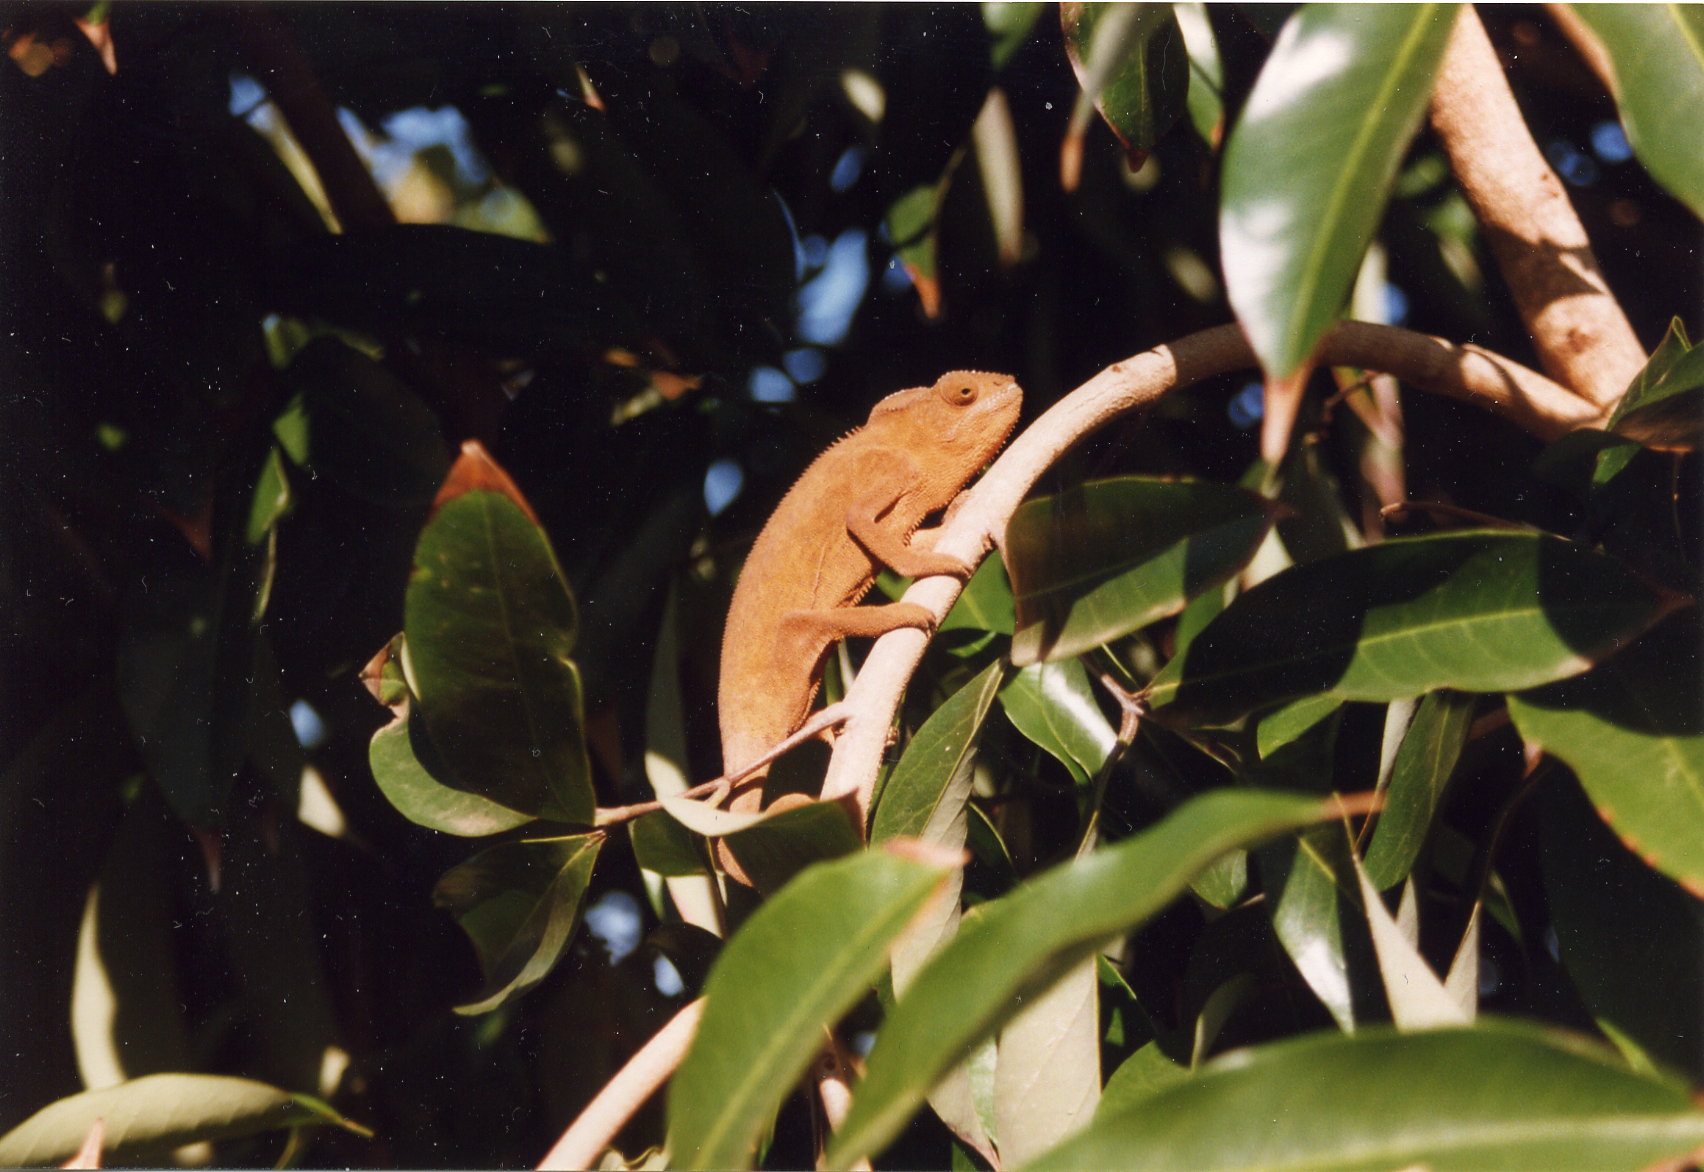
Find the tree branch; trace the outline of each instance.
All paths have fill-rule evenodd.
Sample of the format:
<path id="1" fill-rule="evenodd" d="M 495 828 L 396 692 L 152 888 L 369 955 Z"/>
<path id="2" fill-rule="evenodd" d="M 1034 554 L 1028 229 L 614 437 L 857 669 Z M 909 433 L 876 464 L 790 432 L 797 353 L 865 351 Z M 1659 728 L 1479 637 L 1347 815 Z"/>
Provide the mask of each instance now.
<path id="1" fill-rule="evenodd" d="M 560 1172 L 591 1168 L 638 1108 L 668 1079 L 679 1065 L 694 1036 L 706 1001 L 701 997 L 686 1005 L 624 1065 L 583 1111 L 537 1166 L 540 1172 Z"/>
<path id="2" fill-rule="evenodd" d="M 1026 429 L 996 461 L 943 529 L 935 548 L 975 564 L 1004 532 L 1011 517 L 1040 476 L 1083 437 L 1117 417 L 1146 406 L 1168 392 L 1213 376 L 1256 366 L 1254 353 L 1237 327 L 1221 325 L 1111 365 L 1072 392 Z M 1357 366 L 1389 373 L 1421 389 L 1478 404 L 1547 440 L 1602 420 L 1601 411 L 1545 377 L 1491 352 L 1388 326 L 1343 321 L 1326 336 L 1317 354 L 1320 366 Z M 842 703 L 850 712 L 837 739 L 822 791 L 823 799 L 853 798 L 861 820 L 867 820 L 872 789 L 901 694 L 919 662 L 930 636 L 921 630 L 906 627 L 879 638 Z M 963 588 L 954 578 L 936 576 L 918 580 L 905 594 L 905 601 L 924 606 L 942 620 Z"/>
<path id="3" fill-rule="evenodd" d="M 1484 27 L 1470 5 L 1462 7 L 1437 78 L 1431 104 L 1431 121 L 1449 158 L 1451 168 L 1485 232 L 1489 246 L 1547 373 L 1601 409 L 1616 403 L 1647 358 L 1618 302 L 1609 292 L 1583 228 L 1561 184 L 1530 135 Z"/>

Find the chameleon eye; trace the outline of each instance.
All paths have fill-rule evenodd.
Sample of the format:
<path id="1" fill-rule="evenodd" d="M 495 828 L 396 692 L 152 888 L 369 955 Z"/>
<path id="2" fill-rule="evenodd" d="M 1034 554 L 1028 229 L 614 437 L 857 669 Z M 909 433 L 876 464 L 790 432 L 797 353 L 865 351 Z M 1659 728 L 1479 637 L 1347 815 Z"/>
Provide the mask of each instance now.
<path id="1" fill-rule="evenodd" d="M 976 390 L 972 385 L 963 383 L 945 385 L 941 390 L 942 397 L 948 402 L 956 406 L 968 406 L 976 400 Z"/>

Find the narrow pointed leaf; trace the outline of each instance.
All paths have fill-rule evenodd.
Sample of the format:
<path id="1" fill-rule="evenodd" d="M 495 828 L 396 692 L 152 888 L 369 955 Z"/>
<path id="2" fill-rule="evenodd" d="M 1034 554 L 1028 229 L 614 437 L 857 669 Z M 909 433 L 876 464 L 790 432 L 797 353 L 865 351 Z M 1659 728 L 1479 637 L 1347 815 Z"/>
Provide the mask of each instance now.
<path id="1" fill-rule="evenodd" d="M 1020 671 L 1001 689 L 1000 700 L 1009 718 L 1022 734 L 1065 765 L 1079 785 L 1087 785 L 1103 766 L 1116 740 L 1116 734 L 1098 707 L 1085 669 L 1075 659 L 1061 662 L 1035 664 Z"/>
<path id="2" fill-rule="evenodd" d="M 1600 813 L 1623 841 L 1649 863 L 1704 899 L 1704 673 L 1700 673 L 1699 648 L 1704 645 L 1704 625 L 1694 607 L 1664 622 L 1633 646 L 1580 678 L 1509 696 L 1509 712 L 1523 738 L 1558 756 L 1572 768 Z"/>
<path id="3" fill-rule="evenodd" d="M 667 1107 L 670 1162 L 676 1168 L 749 1168 L 760 1136 L 824 1042 L 825 1032 L 869 989 L 886 963 L 893 941 L 939 887 L 949 868 L 884 849 L 811 867 L 769 901 L 734 936 L 718 958 L 705 985 L 706 1006 L 694 1042 L 670 1084 Z"/>
<path id="4" fill-rule="evenodd" d="M 1575 4 L 1570 7 L 1595 33 L 1608 55 L 1613 69 L 1615 95 L 1630 144 L 1650 175 L 1696 214 L 1704 218 L 1704 153 L 1700 153 L 1696 129 L 1704 123 L 1704 10 L 1686 4 Z"/>
<path id="5" fill-rule="evenodd" d="M 1148 696 L 1153 707 L 1198 720 L 1228 720 L 1268 704 L 1323 691 L 1348 700 L 1390 701 L 1445 687 L 1481 692 L 1531 687 L 1581 673 L 1642 632 L 1672 605 L 1612 558 L 1548 536 L 1506 531 L 1465 531 L 1437 536 L 1394 540 L 1286 570 L 1237 598 L 1155 677 Z"/>
<path id="6" fill-rule="evenodd" d="M 503 472 L 480 453 L 463 452 L 439 498 L 438 508 L 420 536 L 405 604 L 405 626 L 415 691 L 431 739 L 460 785 L 509 808 L 562 821 L 590 824 L 595 803 L 585 745 L 578 669 L 570 658 L 576 630 L 575 606 L 546 537 Z"/>
<path id="7" fill-rule="evenodd" d="M 1312 1035 L 1227 1054 L 1186 1080 L 1137 1100 L 1122 1112 L 1102 1112 L 1088 1130 L 1027 1166 L 1034 1169 L 1102 1169 L 1228 1172 L 1329 1169 L 1335 1172 L 1375 1172 L 1422 1167 L 1434 1172 L 1479 1172 L 1486 1169 L 1574 1172 L 1640 1168 L 1683 1155 L 1704 1141 L 1704 1116 L 1678 1082 L 1629 1070 L 1612 1051 L 1563 1034 L 1511 1022 L 1486 1022 L 1473 1026 L 1402 1035 L 1379 1028 L 1346 1038 L 1336 1033 Z"/>
<path id="8" fill-rule="evenodd" d="M 1384 891 L 1406 879 L 1431 828 L 1433 816 L 1467 738 L 1476 698 L 1469 694 L 1445 690 L 1429 693 L 1423 700 L 1399 748 L 1386 796 L 1363 862 L 1369 879 L 1378 890 Z"/>
<path id="9" fill-rule="evenodd" d="M 1198 797 L 1140 835 L 1050 870 L 1004 897 L 984 904 L 919 975 L 880 1030 L 849 1113 L 829 1150 L 829 1165 L 842 1168 L 885 1147 L 940 1078 L 1019 1009 L 1027 997 L 1039 993 L 1108 940 L 1136 927 L 1180 895 L 1194 877 L 1224 852 L 1335 815 L 1335 805 L 1314 799 L 1254 790 L 1222 790 Z"/>
<path id="10" fill-rule="evenodd" d="M 940 829 L 946 823 L 963 821 L 963 807 L 969 796 L 970 778 L 964 767 L 973 756 L 980 728 L 1003 682 L 1001 664 L 995 663 L 981 672 L 939 707 L 916 733 L 880 794 L 871 825 L 870 840 L 876 844 L 895 837 L 920 837 L 935 843 L 943 842 Z M 962 847 L 964 834 L 962 824 L 954 845 Z"/>
<path id="11" fill-rule="evenodd" d="M 1067 132 L 1067 152 L 1081 153 L 1081 141 L 1092 111 L 1097 111 L 1119 141 L 1134 168 L 1184 111 L 1190 81 L 1188 56 L 1170 3 L 1066 3 L 1060 9 L 1067 54 L 1081 89 Z"/>
<path id="12" fill-rule="evenodd" d="M 1006 548 L 1015 599 L 1017 631 L 1010 654 L 1017 665 L 1069 658 L 1183 610 L 1190 599 L 1225 582 L 1250 561 L 1275 518 L 1273 503 L 1239 488 L 1209 483 L 1130 477 L 1092 482 L 1058 495 L 1029 499 L 1008 525 Z"/>
<path id="13" fill-rule="evenodd" d="M 1353 862 L 1393 1020 L 1401 1030 L 1417 1030 L 1472 1023 L 1473 1013 L 1462 1009 L 1420 954 L 1410 934 L 1388 911 L 1357 860 Z"/>
<path id="14" fill-rule="evenodd" d="M 445 873 L 434 890 L 434 903 L 452 913 L 475 945 L 485 977 L 485 990 L 478 1000 L 456 1008 L 466 1014 L 489 1012 L 540 982 L 556 964 L 579 926 L 582 903 L 605 835 L 596 833 L 552 839 L 519 840 L 493 846 Z"/>
<path id="15" fill-rule="evenodd" d="M 1675 318 L 1667 335 L 1618 403 L 1608 424 L 1609 431 L 1661 450 L 1689 451 L 1697 447 L 1704 432 L 1704 346 L 1689 346 L 1681 320 Z"/>
<path id="16" fill-rule="evenodd" d="M 103 1159 L 109 1164 L 153 1163 L 186 1144 L 237 1138 L 273 1130 L 316 1124 L 336 1125 L 361 1134 L 369 1134 L 311 1096 L 293 1094 L 264 1083 L 233 1077 L 173 1073 L 151 1075 L 65 1098 L 46 1106 L 0 1138 L 0 1165 L 8 1167 L 59 1165 L 77 1152 L 97 1119 L 104 1121 Z"/>
<path id="17" fill-rule="evenodd" d="M 1232 131 L 1225 152 L 1220 232 L 1229 299 L 1265 370 L 1274 378 L 1288 377 L 1302 367 L 1321 336 L 1335 322 L 1348 297 L 1364 251 L 1378 223 L 1399 164 L 1425 112 L 1433 78 L 1456 14 L 1456 5 L 1321 5 L 1304 6 L 1285 24 Z"/>

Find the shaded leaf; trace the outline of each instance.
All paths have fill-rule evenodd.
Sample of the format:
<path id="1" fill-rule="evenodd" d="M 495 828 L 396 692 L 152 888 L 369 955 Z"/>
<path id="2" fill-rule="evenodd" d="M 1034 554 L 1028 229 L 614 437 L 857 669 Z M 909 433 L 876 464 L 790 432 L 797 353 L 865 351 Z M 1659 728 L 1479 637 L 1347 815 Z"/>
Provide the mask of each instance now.
<path id="1" fill-rule="evenodd" d="M 433 744 L 461 784 L 512 809 L 568 822 L 591 823 L 595 801 L 587 761 L 578 670 L 569 655 L 576 633 L 575 606 L 544 532 L 507 493 L 480 487 L 442 501 L 420 536 L 406 598 L 405 624 L 413 688 Z M 445 488 L 464 481 L 490 462 L 464 451 Z"/>
<path id="2" fill-rule="evenodd" d="M 1455 18 L 1456 5 L 1306 5 L 1284 24 L 1226 144 L 1219 233 L 1229 299 L 1265 371 L 1274 379 L 1295 375 L 1344 305 L 1405 151 L 1425 112 L 1433 77 Z"/>
<path id="3" fill-rule="evenodd" d="M 759 1137 L 823 1043 L 825 1032 L 868 990 L 886 963 L 891 943 L 939 887 L 949 867 L 886 850 L 875 850 L 810 868 L 760 908 L 732 938 L 715 963 L 705 987 L 706 1007 L 693 1043 L 670 1084 L 667 1108 L 672 1167 L 730 1168 L 751 1166 Z"/>
<path id="4" fill-rule="evenodd" d="M 931 842 L 945 843 L 945 826 L 960 822 L 955 846 L 964 845 L 964 807 L 970 792 L 969 764 L 973 758 L 978 735 L 1002 683 L 1002 665 L 991 664 L 941 704 L 917 732 L 882 789 L 871 819 L 870 838 L 873 844 L 900 836 L 919 837 Z"/>
<path id="5" fill-rule="evenodd" d="M 330 1124 L 364 1135 L 371 1134 L 311 1096 L 293 1094 L 266 1084 L 243 1078 L 176 1073 L 151 1075 L 62 1099 L 46 1106 L 0 1138 L 0 1164 L 10 1167 L 60 1164 L 77 1152 L 96 1121 L 104 1121 L 103 1159 L 117 1163 L 151 1162 L 186 1144 L 234 1138 L 303 1125 Z"/>
<path id="6" fill-rule="evenodd" d="M 1003 68 L 1028 40 L 1035 25 L 1048 6 L 1044 3 L 1013 0 L 1013 2 L 991 2 L 981 4 L 983 19 L 992 38 L 990 49 L 991 62 L 996 70 Z"/>
<path id="7" fill-rule="evenodd" d="M 978 568 L 967 583 L 938 629 L 943 632 L 960 629 L 971 629 L 1010 635 L 1014 628 L 1012 593 L 1003 559 L 989 556 Z"/>
<path id="8" fill-rule="evenodd" d="M 884 1147 L 918 1107 L 935 1082 L 1018 1010 L 1025 998 L 1043 990 L 1110 939 L 1138 925 L 1180 895 L 1194 876 L 1223 852 L 1334 815 L 1335 806 L 1312 799 L 1252 790 L 1221 790 L 1197 797 L 1142 834 L 1047 871 L 1002 898 L 979 905 L 978 912 L 924 969 L 878 1033 L 848 1115 L 831 1144 L 828 1162 L 842 1168 Z"/>
<path id="9" fill-rule="evenodd" d="M 1209 483 L 1128 477 L 1092 482 L 1058 495 L 1027 500 L 1011 518 L 1005 545 L 1015 598 L 1017 631 L 1012 644 L 1012 661 L 1018 665 L 1068 658 L 1183 610 L 1189 599 L 1227 581 L 1250 560 L 1273 522 L 1273 504 L 1242 489 Z"/>
<path id="10" fill-rule="evenodd" d="M 1664 340 L 1618 402 L 1608 424 L 1609 431 L 1659 450 L 1690 451 L 1697 447 L 1704 432 L 1704 347 L 1690 346 L 1680 319 L 1674 319 Z M 1603 459 L 1600 455 L 1597 480 L 1604 478 Z M 1704 18 L 1696 17 L 1700 34 L 1704 37 Z"/>
<path id="11" fill-rule="evenodd" d="M 496 834 L 534 820 L 533 814 L 514 810 L 480 794 L 459 787 L 429 737 L 423 721 L 413 712 L 413 702 L 405 700 L 397 707 L 397 717 L 374 733 L 369 749 L 369 765 L 380 790 L 389 802 L 410 821 L 444 833 L 474 837 Z"/>
<path id="12" fill-rule="evenodd" d="M 1508 697 L 1509 713 L 1524 740 L 1541 746 L 1572 767 L 1602 816 L 1633 851 L 1704 899 L 1704 670 L 1699 662 L 1704 630 L 1696 607 L 1670 618 L 1631 647 L 1581 677 Z"/>
<path id="13" fill-rule="evenodd" d="M 911 278 L 926 317 L 933 318 L 940 312 L 941 293 L 937 263 L 938 237 L 937 217 L 951 175 L 934 183 L 915 186 L 895 201 L 888 210 L 883 222 L 887 236 L 892 242 L 902 264 Z"/>
<path id="14" fill-rule="evenodd" d="M 1380 811 L 1363 861 L 1370 881 L 1381 892 L 1406 879 L 1431 828 L 1433 816 L 1463 748 L 1471 725 L 1476 698 L 1464 693 L 1442 690 L 1425 695 L 1399 747 L 1383 807 Z"/>
<path id="15" fill-rule="evenodd" d="M 1000 689 L 1000 701 L 1009 719 L 1022 734 L 1062 763 L 1081 787 L 1089 784 L 1105 763 L 1118 736 L 1098 707 L 1086 670 L 1075 659 L 1060 662 L 1035 664 L 1018 672 Z"/>
<path id="16" fill-rule="evenodd" d="M 727 844 L 754 885 L 766 894 L 778 890 L 802 870 L 811 864 L 858 852 L 864 844 L 845 806 L 835 801 L 824 802 L 795 797 L 797 804 L 781 798 L 764 812 L 768 815 L 748 828 L 726 835 Z"/>
<path id="17" fill-rule="evenodd" d="M 1704 157 L 1699 152 L 1695 128 L 1704 123 L 1704 12 L 1690 5 L 1632 5 L 1576 4 L 1569 6 L 1595 33 L 1608 55 L 1612 67 L 1614 92 L 1630 145 L 1649 174 L 1697 215 L 1704 218 Z"/>
<path id="18" fill-rule="evenodd" d="M 1609 1168 L 1638 1168 L 1681 1155 L 1704 1141 L 1704 1114 L 1691 1104 L 1684 1085 L 1631 1071 L 1611 1052 L 1561 1033 L 1510 1022 L 1486 1022 L 1474 1026 L 1403 1035 L 1376 1028 L 1348 1038 L 1334 1033 L 1301 1037 L 1224 1055 L 1179 1084 L 1138 1099 L 1124 1111 L 1102 1113 L 1086 1132 L 1028 1165 L 1038 1169 L 1189 1169 L 1200 1172 L 1321 1168 L 1357 1172 L 1423 1167 L 1439 1172 L 1517 1168 L 1588 1172 Z"/>
<path id="19" fill-rule="evenodd" d="M 1344 1031 L 1353 1033 L 1366 1008 L 1358 1004 L 1351 970 L 1349 937 L 1358 918 L 1349 846 L 1342 826 L 1324 826 L 1310 829 L 1262 848 L 1260 855 L 1275 935 L 1308 985 Z"/>
<path id="20" fill-rule="evenodd" d="M 1215 150 L 1220 146 L 1224 131 L 1224 73 L 1216 38 L 1207 15 L 1206 6 L 1201 3 L 1183 2 L 1172 5 L 1184 41 L 1189 63 L 1187 107 L 1193 125 L 1204 141 Z"/>
<path id="21" fill-rule="evenodd" d="M 1133 1106 L 1137 1101 L 1187 1078 L 1190 1071 L 1168 1058 L 1156 1041 L 1150 1041 L 1136 1050 L 1107 1079 L 1096 1112 L 1096 1118 L 1113 1116 Z"/>
<path id="22" fill-rule="evenodd" d="M 1266 704 L 1323 691 L 1345 699 L 1389 701 L 1445 687 L 1485 692 L 1528 687 L 1580 673 L 1649 626 L 1671 605 L 1613 559 L 1549 536 L 1503 531 L 1467 531 L 1392 541 L 1288 569 L 1240 596 L 1155 678 L 1149 691 L 1151 705 L 1197 720 L 1227 720 Z"/>
<path id="23" fill-rule="evenodd" d="M 1170 3 L 1069 3 L 1061 5 L 1061 19 L 1067 54 L 1081 88 L 1062 147 L 1062 172 L 1067 190 L 1075 187 L 1090 110 L 1098 111 L 1123 148 L 1133 170 L 1183 112 L 1190 81 L 1189 59 Z"/>
<path id="24" fill-rule="evenodd" d="M 486 1013 L 537 984 L 555 965 L 578 927 L 582 902 L 605 835 L 597 834 L 514 841 L 493 846 L 443 874 L 433 892 L 434 903 L 454 915 L 477 949 L 486 983 L 480 999 L 456 1008 L 460 1014 Z"/>

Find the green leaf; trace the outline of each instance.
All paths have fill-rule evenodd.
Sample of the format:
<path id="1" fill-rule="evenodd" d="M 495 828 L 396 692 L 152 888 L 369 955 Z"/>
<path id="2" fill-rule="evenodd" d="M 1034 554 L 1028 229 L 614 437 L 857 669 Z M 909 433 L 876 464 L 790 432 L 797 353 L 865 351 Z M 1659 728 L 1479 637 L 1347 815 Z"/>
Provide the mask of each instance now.
<path id="1" fill-rule="evenodd" d="M 1087 672 L 1076 659 L 1059 662 L 1035 664 L 1018 672 L 1000 691 L 1001 704 L 1014 726 L 1026 737 L 1062 763 L 1080 786 L 1088 785 L 1104 765 L 1118 737 L 1098 707 Z"/>
<path id="2" fill-rule="evenodd" d="M 1433 816 L 1468 736 L 1477 697 L 1445 689 L 1425 695 L 1398 750 L 1384 804 L 1363 861 L 1370 881 L 1382 892 L 1406 879 L 1430 830 Z"/>
<path id="3" fill-rule="evenodd" d="M 1704 1079 L 1704 952 L 1704 904 L 1646 866 L 1614 838 L 1578 785 L 1563 777 L 1539 786 L 1544 891 L 1560 962 L 1599 1024 L 1617 1030 L 1659 1059 L 1677 1065 L 1695 1080 Z"/>
<path id="4" fill-rule="evenodd" d="M 710 868 L 701 840 L 665 812 L 659 810 L 636 819 L 627 825 L 637 864 L 644 869 L 666 877 L 681 877 L 706 874 Z"/>
<path id="5" fill-rule="evenodd" d="M 992 39 L 990 50 L 992 64 L 996 70 L 1003 68 L 1030 37 L 1031 31 L 1047 7 L 1045 3 L 1016 0 L 986 0 L 981 6 L 984 22 Z"/>
<path id="6" fill-rule="evenodd" d="M 938 629 L 942 632 L 960 629 L 969 629 L 1009 635 L 1014 631 L 1014 603 L 1005 565 L 999 557 L 986 558 L 967 583 Z"/>
<path id="7" fill-rule="evenodd" d="M 1095 957 L 1083 960 L 1043 991 L 1026 998 L 1023 1006 L 1000 1030 L 995 1071 L 995 1130 L 1001 1162 L 1017 1164 L 1057 1144 L 1086 1125 L 1093 1116 L 1101 1094 L 1098 984 Z"/>
<path id="8" fill-rule="evenodd" d="M 726 835 L 726 842 L 755 887 L 766 893 L 777 891 L 810 864 L 858 852 L 864 844 L 845 807 L 840 802 L 797 799 L 798 806 L 777 809 L 778 802 L 763 813 L 767 815 L 748 827 Z"/>
<path id="9" fill-rule="evenodd" d="M 1704 121 L 1704 11 L 1687 4 L 1639 5 L 1574 4 L 1570 7 L 1598 37 L 1609 57 L 1614 77 L 1613 87 L 1628 139 L 1641 163 L 1656 181 L 1699 216 L 1704 217 L 1704 156 L 1698 149 L 1696 130 Z"/>
<path id="10" fill-rule="evenodd" d="M 917 837 L 940 844 L 939 830 L 946 823 L 962 819 L 972 780 L 966 767 L 973 757 L 980 729 L 1002 684 L 1002 665 L 994 662 L 956 692 L 934 712 L 913 737 L 882 790 L 871 820 L 870 841 L 877 844 L 896 837 Z"/>
<path id="11" fill-rule="evenodd" d="M 1019 665 L 1068 658 L 1183 610 L 1190 598 L 1223 584 L 1249 562 L 1273 522 L 1273 503 L 1241 489 L 1212 483 L 1127 477 L 1088 483 L 1058 495 L 1030 499 L 1019 508 L 1007 529 L 1006 550 L 1015 598 L 1017 631 L 1012 644 L 1012 660 Z"/>
<path id="12" fill-rule="evenodd" d="M 1350 964 L 1352 933 L 1359 917 L 1348 843 L 1342 826 L 1321 826 L 1264 847 L 1259 855 L 1271 909 L 1274 933 L 1310 988 L 1345 1032 L 1354 1032 L 1366 1010 L 1358 1002 Z"/>
<path id="13" fill-rule="evenodd" d="M 1273 378 L 1288 378 L 1303 366 L 1321 336 L 1337 320 L 1383 210 L 1396 171 L 1425 112 L 1434 75 L 1456 15 L 1456 5 L 1319 5 L 1305 6 L 1286 22 L 1229 137 L 1223 167 L 1220 234 L 1228 297 L 1265 371 Z"/>
<path id="14" fill-rule="evenodd" d="M 1697 447 L 1704 432 L 1704 347 L 1689 346 L 1681 320 L 1675 318 L 1662 343 L 1619 401 L 1608 424 L 1608 430 L 1652 448 L 1689 451 Z M 1704 33 L 1704 17 L 1700 19 L 1700 30 Z"/>
<path id="15" fill-rule="evenodd" d="M 398 707 L 396 718 L 375 732 L 369 747 L 369 766 L 382 793 L 399 812 L 414 823 L 443 832 L 469 838 L 500 833 L 534 820 L 534 815 L 511 809 L 485 796 L 460 788 L 441 759 L 411 701 L 404 700 Z"/>
<path id="16" fill-rule="evenodd" d="M 105 1088 L 84 1092 L 49 1104 L 0 1138 L 0 1164 L 7 1167 L 60 1165 L 76 1154 L 95 1122 L 104 1121 L 102 1159 L 109 1164 L 151 1163 L 187 1144 L 237 1138 L 279 1129 L 326 1123 L 367 1136 L 370 1132 L 348 1121 L 319 1100 L 248 1079 L 210 1075 L 169 1073 L 150 1075 Z"/>
<path id="17" fill-rule="evenodd" d="M 1034 996 L 1114 937 L 1132 929 L 1168 905 L 1219 854 L 1334 815 L 1334 806 L 1318 800 L 1255 790 L 1220 790 L 1195 798 L 1155 826 L 1131 838 L 1049 870 L 1000 899 L 981 904 L 954 939 L 922 971 L 881 1028 L 848 1115 L 830 1147 L 829 1165 L 841 1169 L 883 1148 L 898 1132 L 937 1081 Z"/>
<path id="18" fill-rule="evenodd" d="M 1334 1033 L 1307 1036 L 1234 1052 L 1210 1063 L 1188 1080 L 1137 1100 L 1125 1110 L 1101 1113 L 1089 1130 L 1028 1165 L 1036 1169 L 1189 1169 L 1193 1172 L 1331 1169 L 1335 1172 L 1382 1172 L 1420 1166 L 1435 1172 L 1530 1169 L 1560 1172 L 1644 1167 L 1685 1153 L 1704 1141 L 1704 1114 L 1691 1104 L 1685 1086 L 1628 1070 L 1612 1052 L 1563 1034 L 1511 1022 L 1483 1022 L 1475 1026 L 1400 1035 L 1378 1028 L 1348 1038 Z"/>
<path id="19" fill-rule="evenodd" d="M 1156 1041 L 1149 1041 L 1131 1054 L 1107 1079 L 1096 1112 L 1096 1118 L 1113 1116 L 1133 1106 L 1137 1101 L 1186 1079 L 1190 1071 L 1168 1058 Z"/>
<path id="20" fill-rule="evenodd" d="M 936 182 L 914 186 L 891 205 L 884 219 L 884 228 L 917 291 L 926 316 L 933 318 L 939 310 L 940 289 L 937 265 L 938 233 L 937 214 L 950 180 L 950 174 Z"/>
<path id="21" fill-rule="evenodd" d="M 949 868 L 903 855 L 891 849 L 870 851 L 810 868 L 762 906 L 740 929 L 719 956 L 706 983 L 704 1013 L 692 1045 L 670 1084 L 667 1109 L 671 1166 L 682 1168 L 750 1167 L 758 1139 L 824 1042 L 824 1033 L 866 993 L 886 963 L 889 946 L 940 886 Z"/>
<path id="22" fill-rule="evenodd" d="M 1704 899 L 1704 681 L 1697 662 L 1704 631 L 1697 607 L 1670 618 L 1628 649 L 1581 677 L 1508 697 L 1509 713 L 1522 737 L 1562 759 L 1572 768 L 1601 814 L 1630 849 Z"/>
<path id="23" fill-rule="evenodd" d="M 1343 701 L 1328 695 L 1315 695 L 1294 701 L 1261 718 L 1256 731 L 1258 754 L 1264 760 L 1296 740 L 1341 709 Z"/>
<path id="24" fill-rule="evenodd" d="M 1150 684 L 1150 704 L 1188 719 L 1226 721 L 1268 704 L 1323 691 L 1348 700 L 1390 701 L 1446 687 L 1483 692 L 1530 687 L 1582 672 L 1648 627 L 1670 606 L 1614 559 L 1545 535 L 1504 531 L 1464 531 L 1434 536 L 1393 540 L 1286 570 L 1238 597 Z"/>
<path id="25" fill-rule="evenodd" d="M 1119 141 L 1134 168 L 1184 111 L 1190 81 L 1188 56 L 1170 3 L 1065 3 L 1060 10 L 1067 54 L 1081 89 L 1066 135 L 1067 149 L 1079 153 L 1091 110 L 1096 110 Z"/>
<path id="26" fill-rule="evenodd" d="M 590 824 L 595 804 L 585 746 L 578 670 L 569 656 L 577 629 L 574 604 L 543 529 L 507 494 L 480 485 L 441 503 L 419 538 L 405 604 L 405 627 L 414 687 L 431 740 L 462 785 L 512 809 L 571 823 Z M 452 473 L 452 485 L 475 458 L 465 454 Z"/>
<path id="27" fill-rule="evenodd" d="M 491 847 L 442 875 L 433 893 L 434 904 L 454 915 L 475 946 L 485 978 L 485 990 L 477 1001 L 456 1007 L 460 1014 L 486 1013 L 536 985 L 554 967 L 578 926 L 583 899 L 605 835 L 595 833 L 548 839 L 517 840 Z"/>
<path id="28" fill-rule="evenodd" d="M 1217 42 L 1204 3 L 1182 2 L 1173 5 L 1178 25 L 1184 39 L 1190 70 L 1187 97 L 1187 106 L 1192 123 L 1203 140 L 1215 150 L 1220 146 L 1224 131 L 1224 72 Z"/>

